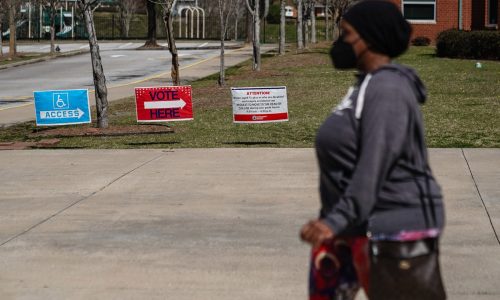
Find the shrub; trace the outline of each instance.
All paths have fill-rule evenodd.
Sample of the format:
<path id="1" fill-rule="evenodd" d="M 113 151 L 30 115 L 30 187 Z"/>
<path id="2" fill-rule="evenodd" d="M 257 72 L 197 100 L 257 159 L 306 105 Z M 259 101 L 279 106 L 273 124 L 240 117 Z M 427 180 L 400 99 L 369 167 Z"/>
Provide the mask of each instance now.
<path id="1" fill-rule="evenodd" d="M 429 38 L 421 36 L 419 36 L 412 40 L 412 45 L 417 46 L 426 46 L 430 45 L 431 41 Z"/>
<path id="2" fill-rule="evenodd" d="M 272 4 L 274 5 L 270 5 L 268 14 L 267 18 L 267 22 L 271 24 L 279 24 L 280 22 L 280 6 L 276 4 Z"/>
<path id="3" fill-rule="evenodd" d="M 496 31 L 470 31 L 448 30 L 440 33 L 437 39 L 437 45 L 436 53 L 438 57 L 463 58 L 500 60 L 500 32 Z"/>

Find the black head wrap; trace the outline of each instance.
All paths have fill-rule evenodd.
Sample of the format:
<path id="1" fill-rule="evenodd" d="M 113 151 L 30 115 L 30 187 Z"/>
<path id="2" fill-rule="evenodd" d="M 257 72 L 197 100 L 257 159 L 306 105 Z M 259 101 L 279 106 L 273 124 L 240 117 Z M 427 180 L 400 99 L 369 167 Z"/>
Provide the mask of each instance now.
<path id="1" fill-rule="evenodd" d="M 412 30 L 410 24 L 404 19 L 399 8 L 394 4 L 390 2 L 382 0 L 365 0 L 353 6 L 344 14 L 343 19 L 356 29 L 362 39 L 368 43 L 373 51 L 385 54 L 392 58 L 399 56 L 407 50 Z"/>

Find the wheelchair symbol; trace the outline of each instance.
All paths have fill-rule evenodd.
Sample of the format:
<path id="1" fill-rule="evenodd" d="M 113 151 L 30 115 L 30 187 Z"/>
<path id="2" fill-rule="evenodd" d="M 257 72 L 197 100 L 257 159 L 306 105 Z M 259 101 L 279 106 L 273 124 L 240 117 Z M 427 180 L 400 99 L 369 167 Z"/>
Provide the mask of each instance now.
<path id="1" fill-rule="evenodd" d="M 66 93 L 57 93 L 53 94 L 53 108 L 56 109 L 69 109 L 69 103 L 68 94 Z"/>

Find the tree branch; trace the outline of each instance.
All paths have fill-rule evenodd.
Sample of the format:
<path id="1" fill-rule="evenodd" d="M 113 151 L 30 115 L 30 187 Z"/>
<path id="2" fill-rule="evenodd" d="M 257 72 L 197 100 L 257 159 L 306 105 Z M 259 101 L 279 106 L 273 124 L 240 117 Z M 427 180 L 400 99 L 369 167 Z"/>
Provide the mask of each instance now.
<path id="1" fill-rule="evenodd" d="M 269 10 L 269 0 L 265 0 L 265 6 L 264 13 L 262 17 L 262 18 L 266 18 L 268 14 Z"/>
<path id="2" fill-rule="evenodd" d="M 249 0 L 245 0 L 246 5 L 249 12 L 253 15 L 255 15 L 255 12 L 251 7 Z M 254 0 L 257 1 L 259 0 Z"/>

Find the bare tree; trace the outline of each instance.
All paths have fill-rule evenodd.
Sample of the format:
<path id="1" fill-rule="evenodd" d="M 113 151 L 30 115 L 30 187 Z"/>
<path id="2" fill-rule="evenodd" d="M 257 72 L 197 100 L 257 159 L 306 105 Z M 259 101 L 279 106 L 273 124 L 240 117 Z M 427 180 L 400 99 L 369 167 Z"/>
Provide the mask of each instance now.
<path id="1" fill-rule="evenodd" d="M 315 44 L 317 42 L 316 20 L 316 14 L 315 12 L 316 0 L 308 0 L 309 9 L 308 11 L 310 16 L 309 18 L 311 22 L 311 43 Z"/>
<path id="2" fill-rule="evenodd" d="M 97 124 L 99 128 L 108 128 L 108 109 L 107 92 L 106 79 L 104 73 L 97 40 L 94 23 L 93 14 L 94 11 L 99 5 L 97 0 L 78 0 L 78 5 L 81 11 L 83 12 L 86 26 L 89 38 L 89 42 L 93 72 L 93 76 L 95 89 L 95 93 L 97 116 Z"/>
<path id="3" fill-rule="evenodd" d="M 16 29 L 16 17 L 18 9 L 18 1 L 16 0 L 5 0 L 9 2 L 7 2 L 9 19 L 9 58 L 12 59 L 16 56 L 17 52 L 17 43 L 16 38 L 17 34 Z"/>
<path id="4" fill-rule="evenodd" d="M 239 23 L 242 17 L 245 13 L 247 10 L 245 4 L 244 5 L 245 0 L 236 0 L 235 4 L 234 21 L 234 40 L 237 40 L 238 38 Z"/>
<path id="5" fill-rule="evenodd" d="M 207 16 L 211 16 L 219 14 L 218 13 L 218 0 L 198 0 L 198 5 L 204 9 Z"/>
<path id="6" fill-rule="evenodd" d="M 171 55 L 172 62 L 171 75 L 174 86 L 180 85 L 179 59 L 178 52 L 176 46 L 174 34 L 173 29 L 173 8 L 176 4 L 176 0 L 148 0 L 151 2 L 161 5 L 163 12 L 163 19 L 165 24 L 168 44 L 168 48 Z"/>
<path id="7" fill-rule="evenodd" d="M 148 0 L 144 0 L 146 1 L 146 3 L 148 22 L 147 40 L 145 43 L 143 47 L 146 48 L 158 48 L 160 47 L 157 42 L 157 29 L 156 14 L 157 16 L 156 9 L 156 3 Z"/>
<path id="8" fill-rule="evenodd" d="M 304 44 L 303 25 L 303 1 L 301 0 L 296 0 L 297 6 L 297 47 L 300 51 L 304 48 Z"/>
<path id="9" fill-rule="evenodd" d="M 285 11 L 286 0 L 280 0 L 280 26 L 279 45 L 279 55 L 284 55 L 285 53 L 285 48 L 286 32 L 285 28 L 286 24 L 286 20 Z"/>
<path id="10" fill-rule="evenodd" d="M 224 58 L 225 50 L 225 40 L 227 31 L 227 27 L 229 20 L 229 18 L 233 11 L 235 7 L 235 0 L 218 0 L 219 13 L 220 21 L 220 37 L 221 41 L 220 58 L 220 70 L 218 83 L 220 87 L 221 86 L 225 85 L 225 56 Z"/>
<path id="11" fill-rule="evenodd" d="M 245 9 L 246 11 L 246 43 L 252 43 L 253 39 L 253 26 L 253 15 L 247 10 L 249 9 Z"/>
<path id="12" fill-rule="evenodd" d="M 0 58 L 4 57 L 3 56 L 3 46 L 2 48 L 3 42 L 3 25 L 2 27 L 3 21 L 3 15 L 6 10 L 4 3 L 4 1 L 0 1 Z"/>
<path id="13" fill-rule="evenodd" d="M 58 1 L 56 0 L 49 0 L 45 3 L 49 6 L 50 12 L 50 54 L 55 54 L 55 25 L 56 13 L 57 11 L 56 6 Z M 60 16 L 61 18 L 64 16 Z"/>
<path id="14" fill-rule="evenodd" d="M 316 0 L 303 0 L 303 16 L 304 22 L 303 26 L 304 30 L 304 46 L 306 47 L 310 43 L 317 43 L 316 21 L 315 8 L 316 4 Z"/>
<path id="15" fill-rule="evenodd" d="M 334 22 L 333 35 L 333 39 L 336 40 L 340 34 L 340 24 L 342 17 L 344 13 L 350 5 L 357 1 L 358 0 L 332 0 L 333 22 Z"/>
<path id="16" fill-rule="evenodd" d="M 138 4 L 139 4 L 137 0 L 120 0 L 119 3 L 120 18 L 121 28 L 121 33 L 122 37 L 129 37 L 130 24 L 133 16 L 137 10 L 138 8 Z"/>
<path id="17" fill-rule="evenodd" d="M 330 26 L 330 18 L 329 20 L 330 14 L 330 0 L 324 0 L 325 18 L 325 34 L 326 40 L 329 40 L 330 38 L 330 32 L 329 34 Z"/>
<path id="18" fill-rule="evenodd" d="M 246 0 L 247 8 L 252 17 L 253 29 L 253 34 L 252 38 L 253 46 L 253 60 L 252 69 L 255 71 L 260 71 L 261 65 L 261 61 L 260 38 L 260 23 L 261 19 L 260 12 L 260 0 Z M 263 19 L 267 16 L 269 9 L 269 0 L 264 0 L 264 13 L 262 17 Z"/>
<path id="19" fill-rule="evenodd" d="M 306 47 L 307 48 L 311 40 L 311 33 L 310 29 L 311 25 L 311 0 L 303 0 L 303 27 L 304 43 L 304 47 Z"/>

